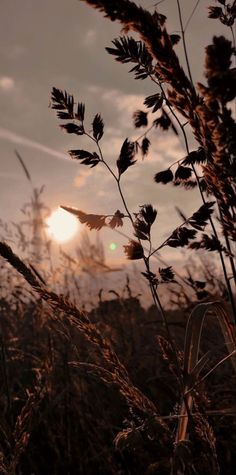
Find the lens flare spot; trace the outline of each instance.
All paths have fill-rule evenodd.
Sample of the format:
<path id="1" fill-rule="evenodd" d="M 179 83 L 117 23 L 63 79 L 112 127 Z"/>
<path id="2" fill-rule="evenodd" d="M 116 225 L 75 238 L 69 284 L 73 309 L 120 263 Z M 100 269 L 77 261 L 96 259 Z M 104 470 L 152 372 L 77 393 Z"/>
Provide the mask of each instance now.
<path id="1" fill-rule="evenodd" d="M 115 251 L 117 248 L 117 244 L 113 242 L 111 244 L 110 242 L 109 248 L 111 251 Z"/>

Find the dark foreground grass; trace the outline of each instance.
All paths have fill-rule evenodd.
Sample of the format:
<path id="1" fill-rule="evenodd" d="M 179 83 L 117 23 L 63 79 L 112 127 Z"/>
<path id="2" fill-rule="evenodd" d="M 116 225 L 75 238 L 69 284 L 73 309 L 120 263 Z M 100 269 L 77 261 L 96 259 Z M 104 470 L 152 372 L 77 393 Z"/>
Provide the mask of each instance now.
<path id="1" fill-rule="evenodd" d="M 174 450 L 174 435 L 177 428 L 179 409 L 179 387 L 170 347 L 165 337 L 165 330 L 154 306 L 145 312 L 137 299 L 133 298 L 104 301 L 88 315 L 93 336 L 90 340 L 65 309 L 53 309 L 40 298 L 33 298 L 26 302 L 20 301 L 20 291 L 16 298 L 0 300 L 1 325 L 1 473 L 30 475 L 55 474 L 164 474 L 170 474 Z M 194 394 L 195 402 L 189 428 L 192 440 L 182 444 L 175 456 L 175 465 L 191 474 L 193 469 L 202 474 L 216 473 L 218 463 L 223 474 L 233 474 L 235 465 L 236 441 L 234 405 L 235 395 L 235 378 L 230 363 L 226 362 L 198 387 Z M 220 330 L 210 319 L 205 327 L 201 353 L 212 350 L 216 361 L 224 355 Z M 168 320 L 181 359 L 186 321 L 180 310 L 169 311 Z M 101 348 L 97 346 L 98 335 L 102 337 Z"/>

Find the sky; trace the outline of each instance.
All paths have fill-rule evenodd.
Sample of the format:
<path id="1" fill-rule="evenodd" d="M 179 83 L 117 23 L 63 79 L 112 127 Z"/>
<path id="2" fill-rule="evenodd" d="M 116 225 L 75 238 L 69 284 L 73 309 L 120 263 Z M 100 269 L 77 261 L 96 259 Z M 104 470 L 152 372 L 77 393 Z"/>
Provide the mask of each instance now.
<path id="1" fill-rule="evenodd" d="M 96 112 L 102 115 L 105 125 L 105 131 L 101 146 L 106 160 L 113 167 L 118 157 L 121 145 L 126 137 L 134 139 L 140 135 L 140 130 L 135 130 L 132 124 L 132 115 L 135 110 L 143 108 L 144 97 L 157 92 L 150 81 L 135 81 L 128 71 L 130 67 L 119 64 L 105 50 L 105 46 L 111 46 L 111 41 L 121 34 L 121 26 L 106 19 L 101 14 L 79 0 L 24 0 L 19 4 L 19 0 L 0 0 L 0 104 L 1 108 L 0 129 L 0 218 L 7 222 L 18 221 L 22 218 L 20 210 L 25 202 L 29 201 L 31 188 L 14 153 L 15 148 L 20 153 L 31 175 L 35 187 L 45 186 L 44 199 L 47 206 L 53 209 L 60 205 L 74 206 L 88 213 L 112 214 L 118 209 L 122 210 L 122 204 L 111 178 L 103 167 L 89 168 L 72 161 L 66 152 L 70 149 L 92 147 L 82 138 L 61 132 L 55 112 L 49 108 L 52 87 L 63 89 L 74 95 L 75 100 L 86 104 L 86 120 L 89 129 Z M 174 206 L 179 206 L 188 216 L 201 205 L 197 192 L 193 191 L 184 192 L 171 186 L 162 186 L 154 183 L 153 176 L 159 171 L 165 169 L 174 161 L 186 155 L 180 139 L 171 133 L 156 132 L 152 139 L 152 147 L 149 155 L 144 161 L 140 160 L 124 175 L 123 188 L 130 210 L 137 213 L 140 205 L 151 203 L 158 209 L 158 217 L 153 232 L 153 242 L 158 246 L 180 222 Z M 204 49 L 214 34 L 227 34 L 226 28 L 216 21 L 207 18 L 207 6 L 214 4 L 213 0 L 200 0 L 193 18 L 186 31 L 186 37 L 194 81 L 203 80 Z M 123 245 L 127 241 L 110 230 L 106 230 L 101 233 L 108 261 L 123 260 Z M 167 28 L 170 33 L 176 33 L 180 30 L 175 0 L 163 0 L 159 6 L 159 11 L 167 15 Z M 182 0 L 181 4 L 185 24 L 197 1 Z M 137 3 L 152 11 L 155 1 L 144 0 Z M 79 241 L 79 232 L 75 239 L 66 245 L 70 251 Z M 185 67 L 181 43 L 176 49 Z M 111 251 L 108 245 L 114 240 L 117 244 L 117 250 Z M 131 228 L 125 227 L 123 231 L 131 236 Z"/>

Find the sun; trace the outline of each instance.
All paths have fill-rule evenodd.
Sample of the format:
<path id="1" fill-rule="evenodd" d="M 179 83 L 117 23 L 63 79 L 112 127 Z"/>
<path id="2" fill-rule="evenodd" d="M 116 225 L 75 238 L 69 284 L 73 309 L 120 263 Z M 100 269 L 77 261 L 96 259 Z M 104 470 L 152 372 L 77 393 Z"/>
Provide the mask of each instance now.
<path id="1" fill-rule="evenodd" d="M 48 235 L 57 241 L 61 243 L 68 241 L 73 238 L 79 229 L 79 222 L 77 218 L 61 208 L 58 208 L 52 212 L 50 216 L 46 219 L 47 231 Z"/>

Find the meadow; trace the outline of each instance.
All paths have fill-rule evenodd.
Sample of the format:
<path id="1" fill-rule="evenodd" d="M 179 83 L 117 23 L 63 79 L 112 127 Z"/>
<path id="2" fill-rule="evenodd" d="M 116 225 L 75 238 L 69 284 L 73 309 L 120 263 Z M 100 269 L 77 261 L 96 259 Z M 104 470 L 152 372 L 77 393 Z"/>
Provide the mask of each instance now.
<path id="1" fill-rule="evenodd" d="M 68 157 L 78 161 L 78 166 L 101 167 L 113 178 L 114 190 L 124 206 L 107 214 L 90 213 L 59 203 L 65 211 L 74 216 L 88 229 L 98 231 L 106 227 L 120 231 L 127 220 L 134 231 L 123 248 L 128 260 L 142 265 L 140 272 L 150 296 L 152 305 L 144 309 L 131 276 L 124 275 L 123 286 L 118 290 L 112 286 L 109 299 L 101 287 L 90 306 L 86 307 L 91 291 L 91 279 L 81 288 L 81 270 L 100 275 L 97 268 L 106 267 L 102 245 L 99 241 L 95 247 L 86 236 L 77 256 L 77 260 L 62 252 L 57 270 L 52 267 L 50 244 L 40 232 L 43 210 L 42 189 L 32 188 L 32 201 L 26 212 L 32 233 L 24 235 L 21 224 L 15 224 L 13 233 L 8 223 L 1 223 L 0 261 L 1 285 L 0 307 L 1 323 L 1 362 L 0 473 L 7 475 L 97 475 L 129 474 L 162 475 L 230 475 L 234 473 L 236 460 L 235 372 L 236 368 L 235 239 L 235 178 L 236 126 L 234 114 L 235 88 L 235 48 L 234 25 L 236 14 L 236 3 L 219 0 L 207 10 L 210 20 L 225 24 L 227 36 L 215 36 L 205 50 L 204 83 L 193 84 L 180 2 L 177 0 L 181 34 L 169 34 L 165 15 L 147 10 L 128 0 L 85 0 L 88 4 L 102 12 L 109 20 L 121 22 L 122 34 L 106 51 L 122 64 L 131 63 L 131 72 L 138 81 L 152 81 L 156 87 L 156 93 L 145 98 L 143 109 L 134 111 L 133 118 L 134 127 L 142 132 L 136 141 L 125 138 L 114 163 L 107 162 L 101 142 L 107 126 L 95 109 L 92 125 L 87 121 L 86 105 L 67 91 L 54 87 L 51 92 L 51 107 L 63 132 L 77 136 L 78 148 L 69 151 Z M 152 146 L 152 134 L 169 130 L 185 143 L 185 156 L 166 169 L 157 171 L 153 178 L 157 187 L 167 194 L 172 186 L 178 186 L 187 197 L 193 188 L 199 191 L 199 206 L 190 217 L 178 209 L 181 222 L 162 243 L 153 243 L 152 227 L 158 218 L 156 208 L 150 203 L 137 204 L 137 210 L 129 209 L 122 175 L 132 172 L 138 159 L 144 166 Z M 184 250 L 189 257 L 182 272 L 163 260 L 160 253 L 165 248 Z M 182 67 L 175 50 L 177 43 L 183 43 L 186 67 Z M 83 135 L 90 143 L 89 151 L 81 149 L 80 140 Z M 21 156 L 17 154 L 27 180 L 32 180 Z M 194 11 L 188 21 L 194 21 Z M 195 148 L 189 147 L 194 138 Z M 13 237 L 16 245 L 11 247 Z"/>

